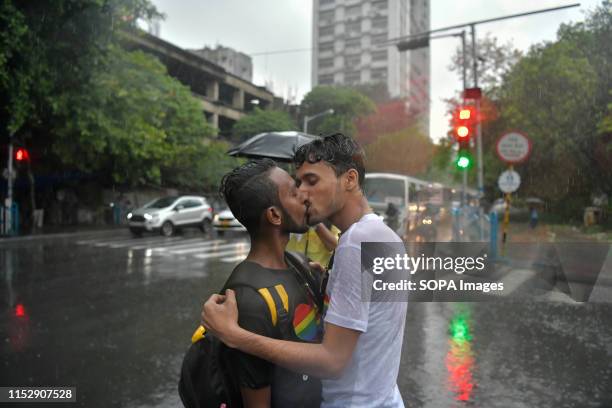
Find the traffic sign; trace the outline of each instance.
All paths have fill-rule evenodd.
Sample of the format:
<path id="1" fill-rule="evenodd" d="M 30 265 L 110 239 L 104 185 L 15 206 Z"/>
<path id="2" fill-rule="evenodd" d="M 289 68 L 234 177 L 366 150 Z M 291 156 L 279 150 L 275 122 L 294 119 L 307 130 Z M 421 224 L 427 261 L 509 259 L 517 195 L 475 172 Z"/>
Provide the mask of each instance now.
<path id="1" fill-rule="evenodd" d="M 501 160 L 509 164 L 516 164 L 525 161 L 528 157 L 531 151 L 532 145 L 530 140 L 523 134 L 517 131 L 512 131 L 507 133 L 506 133 L 499 138 L 496 145 L 496 151 Z"/>
<path id="2" fill-rule="evenodd" d="M 505 193 L 512 193 L 516 191 L 519 187 L 521 182 L 520 175 L 516 171 L 510 170 L 502 172 L 498 180 L 498 185 L 501 191 Z"/>

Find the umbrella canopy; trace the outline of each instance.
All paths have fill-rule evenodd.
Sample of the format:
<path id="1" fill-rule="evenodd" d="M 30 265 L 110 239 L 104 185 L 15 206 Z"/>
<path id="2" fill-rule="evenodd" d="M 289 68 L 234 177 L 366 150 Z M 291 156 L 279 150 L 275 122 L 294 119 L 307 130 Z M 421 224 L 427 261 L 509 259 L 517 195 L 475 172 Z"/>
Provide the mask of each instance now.
<path id="1" fill-rule="evenodd" d="M 319 138 L 317 136 L 295 131 L 284 131 L 282 132 L 271 132 L 261 133 L 247 140 L 238 146 L 231 149 L 227 152 L 230 156 L 253 158 L 270 158 L 275 160 L 288 162 L 292 161 L 295 154 L 299 147 Z"/>

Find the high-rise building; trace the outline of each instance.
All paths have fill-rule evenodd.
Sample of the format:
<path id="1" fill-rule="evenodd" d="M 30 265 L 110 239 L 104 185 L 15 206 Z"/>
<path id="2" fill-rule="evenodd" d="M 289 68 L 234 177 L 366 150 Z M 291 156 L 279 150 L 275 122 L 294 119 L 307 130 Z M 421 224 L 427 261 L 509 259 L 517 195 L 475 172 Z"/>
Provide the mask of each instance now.
<path id="1" fill-rule="evenodd" d="M 215 49 L 207 47 L 197 50 L 191 50 L 191 51 L 212 62 L 223 67 L 225 69 L 230 73 L 239 77 L 247 81 L 252 82 L 253 70 L 252 58 L 248 55 L 228 47 L 217 45 Z"/>
<path id="2" fill-rule="evenodd" d="M 313 0 L 313 28 L 312 85 L 349 85 L 385 83 L 390 97 L 406 99 L 407 111 L 419 115 L 420 121 L 424 129 L 428 129 L 429 115 L 429 98 L 430 56 L 428 48 L 400 53 L 394 45 L 383 44 L 389 40 L 430 30 L 430 7 L 429 0 Z"/>

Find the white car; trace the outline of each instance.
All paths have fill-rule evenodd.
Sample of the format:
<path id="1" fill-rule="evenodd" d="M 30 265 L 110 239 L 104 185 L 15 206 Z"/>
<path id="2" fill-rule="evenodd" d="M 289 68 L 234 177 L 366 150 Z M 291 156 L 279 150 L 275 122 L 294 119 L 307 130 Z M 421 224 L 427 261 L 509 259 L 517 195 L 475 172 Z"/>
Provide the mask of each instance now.
<path id="1" fill-rule="evenodd" d="M 167 236 L 173 235 L 177 228 L 192 226 L 198 227 L 204 232 L 209 232 L 212 221 L 212 214 L 213 210 L 204 197 L 198 196 L 167 196 L 155 200 L 138 209 L 127 214 L 128 223 L 130 230 L 134 235 L 139 236 L 146 231 L 160 231 L 162 235 Z"/>
<path id="2" fill-rule="evenodd" d="M 246 228 L 237 220 L 229 209 L 227 209 L 220 212 L 214 216 L 213 223 L 213 227 L 218 235 L 223 235 L 225 231 L 231 230 L 234 231 L 246 231 Z"/>

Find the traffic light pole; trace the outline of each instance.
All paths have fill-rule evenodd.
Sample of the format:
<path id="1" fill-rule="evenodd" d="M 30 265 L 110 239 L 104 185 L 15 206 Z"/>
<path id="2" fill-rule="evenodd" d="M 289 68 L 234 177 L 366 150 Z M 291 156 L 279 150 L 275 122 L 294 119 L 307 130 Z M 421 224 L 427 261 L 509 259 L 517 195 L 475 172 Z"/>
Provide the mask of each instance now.
<path id="1" fill-rule="evenodd" d="M 482 140 L 482 134 L 481 121 L 478 119 L 476 127 L 477 164 L 477 174 L 479 209 L 479 232 L 480 240 L 484 241 L 484 229 L 483 210 L 480 202 L 484 194 L 483 177 L 483 163 Z M 478 63 L 476 43 L 476 38 L 475 23 L 470 26 L 471 33 L 472 47 L 473 71 L 473 76 L 474 88 L 478 88 Z M 475 99 L 476 111 L 480 113 L 480 99 Z"/>
<path id="2" fill-rule="evenodd" d="M 12 209 L 13 187 L 13 147 L 12 136 L 9 136 L 8 154 L 7 175 L 7 197 L 4 204 L 5 215 L 4 220 L 4 233 L 8 235 L 8 234 L 12 232 Z"/>
<path id="3" fill-rule="evenodd" d="M 464 95 L 467 87 L 467 70 L 466 65 L 467 61 L 466 44 L 466 33 L 464 29 L 461 33 L 462 47 L 462 75 Z M 467 178 L 468 168 L 463 169 L 462 182 L 462 198 L 461 202 L 462 208 L 466 205 L 467 185 Z M 465 104 L 465 98 L 464 100 L 464 106 Z"/>

